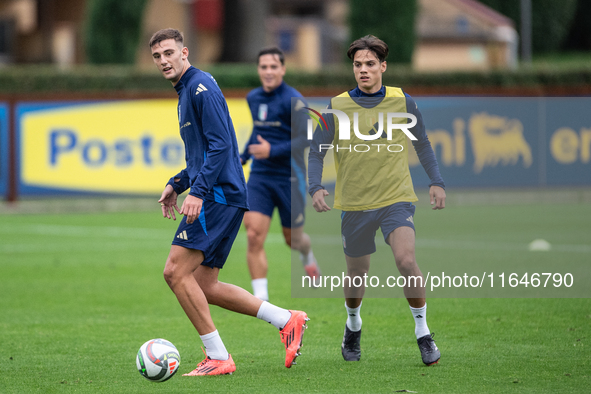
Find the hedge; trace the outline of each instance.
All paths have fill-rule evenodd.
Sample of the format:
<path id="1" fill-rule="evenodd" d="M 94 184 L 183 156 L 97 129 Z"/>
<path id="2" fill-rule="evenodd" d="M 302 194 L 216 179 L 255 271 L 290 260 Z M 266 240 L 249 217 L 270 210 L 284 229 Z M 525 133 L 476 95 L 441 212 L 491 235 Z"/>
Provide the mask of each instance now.
<path id="1" fill-rule="evenodd" d="M 51 67 L 30 66 L 4 67 L 0 73 L 0 96 L 5 94 L 56 93 L 136 92 L 141 93 L 159 92 L 175 94 L 170 85 L 157 71 L 141 71 L 133 67 L 119 66 L 87 66 L 66 70 L 61 70 Z M 586 86 L 591 90 L 591 66 L 581 65 L 572 68 L 552 67 L 525 68 L 516 71 L 464 72 L 442 73 L 416 73 L 405 67 L 398 67 L 391 65 L 384 76 L 384 84 L 405 87 L 430 87 L 444 92 L 449 89 L 470 87 L 473 91 L 480 89 L 484 92 L 491 87 L 516 89 L 549 86 L 570 88 L 576 90 Z M 289 71 L 285 77 L 286 82 L 299 89 L 310 91 L 321 90 L 338 90 L 355 87 L 355 83 L 351 66 L 328 68 L 317 74 Z M 249 89 L 259 86 L 259 79 L 255 68 L 250 65 L 224 65 L 204 68 L 215 77 L 222 90 L 235 89 Z"/>

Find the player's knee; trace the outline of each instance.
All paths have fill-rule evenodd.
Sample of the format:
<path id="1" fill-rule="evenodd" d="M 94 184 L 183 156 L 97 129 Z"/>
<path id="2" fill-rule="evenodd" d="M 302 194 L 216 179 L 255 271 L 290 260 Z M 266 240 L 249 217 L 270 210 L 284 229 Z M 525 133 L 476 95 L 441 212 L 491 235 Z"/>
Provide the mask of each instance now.
<path id="1" fill-rule="evenodd" d="M 305 248 L 305 245 L 310 243 L 309 236 L 305 233 L 292 231 L 290 236 L 285 235 L 285 241 L 292 249 L 300 251 Z"/>
<path id="2" fill-rule="evenodd" d="M 348 269 L 348 276 L 351 278 L 358 277 L 362 277 L 369 272 L 368 271 L 368 270 L 361 268 L 352 268 Z"/>
<path id="3" fill-rule="evenodd" d="M 163 272 L 163 276 L 166 282 L 171 289 L 174 289 L 175 285 L 178 283 L 179 279 L 178 270 L 176 270 L 176 265 L 169 259 L 166 264 Z"/>
<path id="4" fill-rule="evenodd" d="M 262 249 L 264 243 L 265 235 L 264 233 L 254 228 L 248 228 L 247 231 L 248 245 L 249 249 L 253 250 L 257 250 Z"/>
<path id="5" fill-rule="evenodd" d="M 174 279 L 173 270 L 166 266 L 163 272 L 163 276 L 166 282 L 170 288 L 173 288 Z"/>
<path id="6" fill-rule="evenodd" d="M 412 254 L 405 254 L 407 255 L 399 256 L 396 260 L 396 264 L 399 271 L 403 274 L 411 272 L 415 272 L 413 271 L 417 268 L 416 260 Z"/>

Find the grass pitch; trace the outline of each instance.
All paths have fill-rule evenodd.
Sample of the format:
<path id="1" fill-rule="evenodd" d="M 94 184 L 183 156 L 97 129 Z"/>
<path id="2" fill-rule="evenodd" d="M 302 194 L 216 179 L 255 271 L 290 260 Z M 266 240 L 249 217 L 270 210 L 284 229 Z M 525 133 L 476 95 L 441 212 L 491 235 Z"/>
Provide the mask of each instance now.
<path id="1" fill-rule="evenodd" d="M 212 307 L 214 321 L 238 367 L 233 376 L 190 378 L 179 376 L 193 369 L 202 358 L 199 338 L 161 276 L 176 223 L 162 219 L 156 204 L 154 211 L 123 213 L 0 215 L 0 361 L 0 393 L 61 392 L 155 393 L 159 392 L 290 393 L 391 393 L 403 390 L 420 393 L 514 392 L 519 393 L 561 392 L 588 392 L 591 385 L 591 301 L 584 298 L 549 299 L 545 298 L 432 298 L 428 300 L 428 321 L 443 355 L 439 365 L 427 368 L 422 364 L 413 331 L 414 324 L 405 299 L 366 299 L 362 308 L 363 328 L 361 362 L 345 363 L 339 352 L 346 317 L 342 299 L 290 298 L 290 251 L 280 241 L 280 226 L 274 221 L 267 249 L 270 265 L 269 281 L 271 302 L 287 308 L 306 310 L 311 318 L 298 364 L 290 369 L 283 367 L 284 353 L 277 330 L 265 322 Z M 512 245 L 542 237 L 553 244 L 572 245 L 575 250 L 557 249 L 532 255 L 542 264 L 560 267 L 561 263 L 575 259 L 590 263 L 591 204 L 572 204 L 518 206 L 488 205 L 466 207 L 450 206 L 444 211 L 430 215 L 426 206 L 418 206 L 422 222 L 417 243 L 418 264 L 436 259 L 439 266 L 454 265 L 457 259 L 476 261 L 484 259 L 494 263 L 497 253 L 490 245 Z M 160 336 L 174 343 L 182 354 L 179 374 L 165 383 L 152 383 L 142 378 L 135 368 L 135 354 L 143 342 Z M 245 259 L 245 233 L 241 231 L 220 279 L 251 289 Z M 513 252 L 511 248 L 499 252 L 503 260 L 510 259 L 516 267 L 531 254 Z M 342 253 L 331 257 L 344 264 Z"/>

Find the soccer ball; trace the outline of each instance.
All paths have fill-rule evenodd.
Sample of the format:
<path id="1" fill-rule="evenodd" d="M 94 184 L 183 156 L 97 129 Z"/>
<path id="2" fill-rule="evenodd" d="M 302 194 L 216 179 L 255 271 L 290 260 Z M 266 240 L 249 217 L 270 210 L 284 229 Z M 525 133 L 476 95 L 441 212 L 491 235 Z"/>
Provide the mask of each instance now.
<path id="1" fill-rule="evenodd" d="M 163 382 L 171 378 L 177 371 L 180 364 L 180 354 L 174 345 L 170 342 L 164 339 L 153 339 L 144 343 L 140 348 L 137 354 L 136 363 L 139 373 L 147 379 L 154 382 Z"/>

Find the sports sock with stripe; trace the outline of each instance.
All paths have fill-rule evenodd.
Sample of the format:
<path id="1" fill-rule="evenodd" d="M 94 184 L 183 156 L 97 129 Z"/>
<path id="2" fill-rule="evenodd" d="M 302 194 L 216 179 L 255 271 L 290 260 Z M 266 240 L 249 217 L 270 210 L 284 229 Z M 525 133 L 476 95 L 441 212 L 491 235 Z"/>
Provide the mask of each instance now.
<path id="1" fill-rule="evenodd" d="M 347 311 L 348 316 L 346 324 L 348 328 L 352 331 L 356 332 L 360 330 L 362 325 L 362 320 L 360 316 L 360 310 L 362 303 L 356 308 L 352 308 L 348 307 L 345 302 L 345 306 Z"/>
<path id="2" fill-rule="evenodd" d="M 426 321 L 426 317 L 427 303 L 421 308 L 416 308 L 410 307 L 413 317 L 415 321 L 415 334 L 417 339 L 418 339 L 426 335 L 430 334 L 430 331 L 427 325 Z"/>
<path id="3" fill-rule="evenodd" d="M 257 318 L 266 321 L 281 330 L 287 323 L 291 317 L 291 311 L 278 307 L 264 300 L 257 313 Z"/>
<path id="4" fill-rule="evenodd" d="M 230 357 L 225 347 L 217 330 L 205 335 L 200 336 L 204 347 L 206 351 L 207 356 L 215 360 L 226 360 Z"/>

